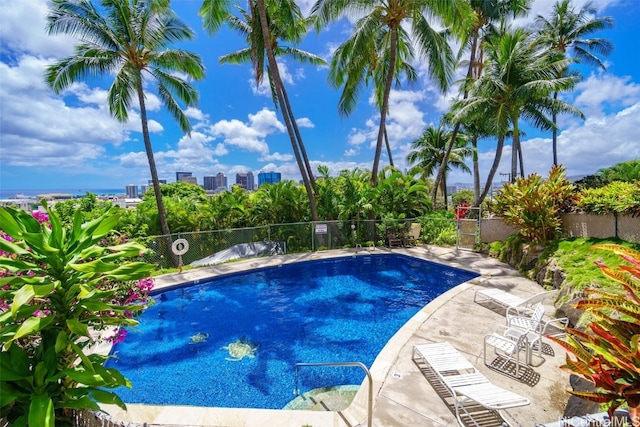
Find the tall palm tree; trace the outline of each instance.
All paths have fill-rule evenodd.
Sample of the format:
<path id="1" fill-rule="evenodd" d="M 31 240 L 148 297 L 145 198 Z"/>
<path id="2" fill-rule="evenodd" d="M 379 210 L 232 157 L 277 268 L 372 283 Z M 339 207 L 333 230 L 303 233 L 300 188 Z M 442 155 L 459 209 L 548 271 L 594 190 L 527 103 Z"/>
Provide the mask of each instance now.
<path id="1" fill-rule="evenodd" d="M 269 16 L 271 40 L 274 55 L 278 57 L 289 57 L 299 62 L 314 65 L 326 65 L 326 61 L 318 56 L 285 43 L 299 43 L 307 31 L 307 20 L 303 18 L 299 7 L 293 2 L 288 1 L 279 4 L 277 9 Z M 220 57 L 219 62 L 225 64 L 231 64 L 252 63 L 256 85 L 260 85 L 263 81 L 265 73 L 265 45 L 259 19 L 256 19 L 256 12 L 250 13 L 236 5 L 241 17 L 230 15 L 228 23 L 230 27 L 240 33 L 247 41 L 247 47 Z M 295 136 L 300 143 L 299 147 L 310 183 L 315 195 L 317 196 L 317 189 L 312 169 L 299 130 L 297 123 L 289 106 L 289 112 Z M 278 107 L 278 100 L 271 76 L 267 73 L 272 91 L 272 98 L 277 109 Z"/>
<path id="2" fill-rule="evenodd" d="M 511 180 L 515 181 L 518 170 L 518 156 L 520 161 L 520 173 L 524 175 L 520 145 L 520 117 L 524 118 L 535 126 L 544 129 L 549 129 L 554 125 L 545 114 L 554 111 L 570 113 L 583 118 L 583 114 L 578 109 L 563 101 L 549 97 L 550 92 L 569 89 L 578 79 L 574 76 L 556 77 L 558 71 L 568 66 L 571 60 L 562 58 L 552 51 L 541 49 L 532 40 L 529 33 L 522 29 L 509 30 L 503 27 L 500 32 L 486 38 L 486 51 L 487 55 L 482 76 L 471 87 L 469 98 L 457 101 L 454 105 L 454 121 L 482 116 L 486 118 L 491 117 L 494 122 L 494 131 L 498 138 L 496 154 L 481 200 L 486 196 L 500 161 L 502 145 L 507 134 L 512 131 L 512 143 Z"/>
<path id="3" fill-rule="evenodd" d="M 425 180 L 437 171 L 446 153 L 449 143 L 452 138 L 452 131 L 446 129 L 444 124 L 440 123 L 438 127 L 429 126 L 423 132 L 422 136 L 413 141 L 411 144 L 412 151 L 407 155 L 407 161 L 411 167 L 409 170 L 409 175 L 418 175 Z M 466 172 L 470 172 L 470 170 L 464 161 L 466 157 L 472 155 L 472 148 L 468 146 L 468 141 L 462 133 L 458 132 L 455 139 L 454 148 L 450 150 L 446 168 L 447 171 L 456 168 Z M 444 205 L 446 210 L 447 206 L 446 172 L 440 183 L 441 191 L 444 198 Z"/>
<path id="4" fill-rule="evenodd" d="M 318 29 L 343 16 L 363 16 L 356 22 L 354 32 L 342 46 L 348 61 L 336 69 L 341 73 L 332 77 L 334 82 L 341 82 L 344 86 L 340 109 L 356 102 L 362 81 L 375 63 L 380 48 L 387 48 L 388 55 L 382 62 L 386 69 L 383 87 L 381 91 L 380 120 L 371 176 L 373 186 L 377 184 L 379 164 L 388 109 L 390 91 L 397 71 L 399 52 L 408 48 L 409 41 L 401 24 L 410 22 L 412 40 L 417 52 L 428 60 L 428 68 L 431 75 L 442 89 L 446 88 L 453 74 L 453 55 L 445 37 L 446 31 L 438 31 L 430 25 L 428 17 L 440 18 L 445 25 L 452 26 L 456 32 L 465 26 L 470 18 L 470 11 L 467 3 L 460 0 L 443 1 L 439 0 L 363 0 L 359 1 L 339 0 L 316 0 L 311 13 Z M 375 84 L 383 80 L 374 79 Z"/>
<path id="5" fill-rule="evenodd" d="M 492 32 L 496 24 L 504 21 L 509 17 L 516 18 L 527 14 L 532 0 L 468 0 L 473 12 L 474 18 L 463 37 L 462 47 L 460 51 L 459 56 L 468 49 L 469 55 L 467 66 L 466 78 L 461 87 L 463 100 L 468 97 L 468 87 L 481 76 L 484 56 L 484 39 L 487 34 Z M 456 122 L 452 135 L 435 178 L 432 196 L 432 203 L 435 204 L 437 190 L 444 175 L 450 152 L 454 145 L 457 133 L 460 129 L 461 123 Z M 478 201 L 479 191 L 475 196 Z"/>
<path id="6" fill-rule="evenodd" d="M 197 91 L 185 78 L 179 77 L 179 73 L 193 79 L 204 78 L 204 67 L 199 55 L 180 49 L 170 49 L 171 44 L 193 39 L 194 33 L 170 8 L 167 0 L 139 0 L 117 1 L 101 0 L 99 9 L 89 0 L 53 0 L 46 20 L 49 34 L 67 33 L 80 39 L 74 54 L 55 63 L 48 67 L 45 76 L 46 82 L 56 93 L 60 93 L 74 82 L 85 77 L 100 75 L 115 75 L 108 92 L 110 114 L 122 123 L 128 121 L 129 109 L 136 95 L 139 104 L 143 138 L 151 175 L 162 233 L 170 240 L 170 235 L 148 128 L 148 121 L 145 103 L 145 80 L 149 79 L 156 87 L 158 95 L 183 132 L 190 132 L 191 125 L 177 101 L 181 101 L 187 106 L 196 106 L 198 99 Z"/>
<path id="7" fill-rule="evenodd" d="M 225 21 L 246 37 L 248 48 L 221 57 L 221 62 L 237 63 L 251 61 L 256 81 L 259 85 L 264 78 L 265 56 L 267 61 L 267 72 L 275 105 L 281 109 L 302 179 L 308 194 L 313 220 L 318 221 L 316 201 L 317 190 L 313 173 L 289 100 L 286 90 L 281 78 L 275 57 L 285 55 L 292 57 L 299 61 L 320 65 L 326 63 L 322 58 L 291 46 L 282 46 L 280 42 L 298 44 L 306 33 L 307 22 L 303 17 L 297 4 L 292 0 L 272 1 L 267 4 L 262 0 L 249 0 L 249 11 L 238 8 L 245 21 L 228 13 L 230 5 L 229 1 L 211 0 L 204 0 L 200 12 L 206 29 L 212 33 L 218 30 L 221 24 Z"/>
<path id="8" fill-rule="evenodd" d="M 348 116 L 354 111 L 363 87 L 372 81 L 377 108 L 381 110 L 384 100 L 384 91 L 390 63 L 389 33 L 381 32 L 378 38 L 366 39 L 359 38 L 357 33 L 348 38 L 345 42 L 336 49 L 330 66 L 329 81 L 335 88 L 344 87 L 338 105 L 339 115 Z M 411 45 L 409 35 L 401 26 L 398 30 L 398 43 L 394 79 L 395 87 L 400 87 L 402 77 L 410 84 L 415 83 L 418 78 L 417 72 L 410 63 L 414 58 L 414 53 Z M 384 139 L 389 159 L 389 165 L 394 165 L 385 121 Z M 369 46 L 358 50 L 358 54 L 354 55 L 354 45 L 363 43 L 368 42 Z"/>
<path id="9" fill-rule="evenodd" d="M 605 69 L 605 65 L 598 55 L 607 56 L 613 49 L 613 44 L 608 40 L 600 38 L 585 38 L 596 32 L 613 27 L 613 21 L 611 17 L 594 17 L 596 11 L 591 2 L 587 3 L 577 13 L 570 0 L 560 0 L 554 6 L 548 18 L 538 15 L 536 21 L 540 43 L 559 52 L 564 56 L 571 54 L 580 62 Z M 557 112 L 552 111 L 552 120 L 554 125 L 552 133 L 553 164 L 557 166 Z M 553 91 L 554 100 L 558 98 L 558 91 Z M 566 69 L 560 73 L 567 73 Z"/>

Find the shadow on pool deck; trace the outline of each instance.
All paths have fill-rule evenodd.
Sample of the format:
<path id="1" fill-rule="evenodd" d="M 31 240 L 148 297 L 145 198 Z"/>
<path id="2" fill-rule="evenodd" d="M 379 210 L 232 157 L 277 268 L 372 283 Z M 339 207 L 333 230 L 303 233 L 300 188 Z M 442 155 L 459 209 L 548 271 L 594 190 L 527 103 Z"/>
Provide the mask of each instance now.
<path id="1" fill-rule="evenodd" d="M 520 296 L 527 296 L 540 292 L 540 285 L 523 277 L 511 267 L 492 258 L 468 251 L 428 246 L 409 248 L 361 250 L 357 254 L 401 253 L 477 272 L 480 276 L 445 293 L 426 306 L 403 326 L 387 344 L 378 356 L 371 368 L 373 380 L 373 427 L 454 426 L 458 424 L 451 409 L 412 360 L 412 349 L 415 344 L 448 341 L 481 371 L 492 383 L 527 397 L 532 401 L 531 405 L 510 410 L 507 419 L 512 424 L 526 426 L 561 420 L 568 395 L 566 391 L 569 375 L 559 369 L 565 358 L 565 351 L 553 343 L 546 347 L 542 360 L 534 355 L 531 373 L 525 381 L 519 381 L 486 367 L 483 362 L 483 337 L 499 323 L 504 323 L 504 311 L 492 305 L 473 303 L 474 290 L 483 287 L 498 287 Z M 112 419 L 135 424 L 174 426 L 276 427 L 286 426 L 341 427 L 367 426 L 368 384 L 366 378 L 352 404 L 341 412 L 319 411 L 289 411 L 279 410 L 130 405 L 127 413 L 114 406 L 105 406 Z M 354 255 L 354 250 L 340 250 L 287 255 L 242 261 L 157 277 L 155 289 L 199 280 L 216 275 L 293 262 L 349 255 Z M 488 422 L 482 425 L 501 425 Z"/>

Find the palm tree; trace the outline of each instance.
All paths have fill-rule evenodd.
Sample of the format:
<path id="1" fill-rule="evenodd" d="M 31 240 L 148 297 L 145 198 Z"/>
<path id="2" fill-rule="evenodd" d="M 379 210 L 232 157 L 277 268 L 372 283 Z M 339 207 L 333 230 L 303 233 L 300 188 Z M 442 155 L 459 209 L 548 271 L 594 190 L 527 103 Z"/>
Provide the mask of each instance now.
<path id="1" fill-rule="evenodd" d="M 532 0 L 469 0 L 475 19 L 471 23 L 463 37 L 461 55 L 468 47 L 469 53 L 469 58 L 467 62 L 467 68 L 466 79 L 462 86 L 463 99 L 467 99 L 469 84 L 481 77 L 484 55 L 484 39 L 487 34 L 493 31 L 496 24 L 503 21 L 508 17 L 516 18 L 525 15 L 529 10 L 529 6 Z M 452 138 L 448 145 L 435 178 L 432 196 L 432 203 L 435 204 L 437 190 L 444 175 L 449 155 L 455 143 L 456 136 L 460 129 L 461 123 L 457 122 L 452 133 Z M 479 192 L 476 192 L 475 197 L 478 201 Z M 474 180 L 474 186 L 478 184 Z"/>
<path id="2" fill-rule="evenodd" d="M 377 107 L 381 110 L 384 100 L 384 90 L 389 68 L 390 53 L 388 33 L 382 32 L 377 39 L 365 39 L 359 38 L 357 33 L 348 38 L 334 53 L 333 60 L 330 65 L 329 81 L 336 88 L 343 87 L 343 91 L 339 101 L 338 107 L 339 115 L 348 116 L 354 111 L 363 87 L 373 80 L 374 93 Z M 410 85 L 418 80 L 417 72 L 410 63 L 414 57 L 409 35 L 401 26 L 398 30 L 398 44 L 394 78 L 396 87 L 400 86 L 403 76 Z M 385 122 L 384 139 L 389 159 L 389 164 L 393 166 L 392 154 Z M 368 41 L 369 45 L 365 48 L 359 49 L 358 55 L 354 55 L 354 45 L 361 44 Z"/>
<path id="3" fill-rule="evenodd" d="M 353 16 L 363 16 L 356 22 L 354 33 L 341 47 L 347 60 L 335 67 L 338 73 L 332 77 L 333 82 L 341 83 L 344 87 L 339 109 L 350 108 L 356 103 L 362 82 L 366 77 L 367 72 L 382 70 L 387 71 L 383 79 L 373 79 L 376 85 L 384 81 L 381 92 L 380 121 L 371 176 L 373 186 L 377 184 L 379 164 L 384 134 L 391 87 L 398 70 L 398 60 L 404 61 L 412 56 L 402 57 L 400 53 L 404 50 L 411 53 L 414 45 L 419 54 L 427 58 L 430 75 L 442 89 L 446 88 L 453 74 L 453 55 L 445 37 L 446 31 L 438 31 L 431 26 L 427 18 L 428 16 L 440 18 L 445 25 L 451 25 L 457 31 L 465 26 L 470 15 L 468 4 L 460 0 L 445 1 L 437 0 L 392 0 L 388 1 L 372 0 L 351 1 L 347 0 L 317 0 L 312 9 L 311 15 L 314 19 L 318 30 L 344 15 Z M 401 24 L 410 21 L 413 43 L 409 46 L 409 40 Z M 380 57 L 380 49 L 386 52 L 380 68 L 373 66 Z"/>
<path id="4" fill-rule="evenodd" d="M 577 13 L 570 0 L 560 0 L 554 6 L 548 19 L 538 14 L 536 21 L 538 28 L 539 42 L 543 45 L 559 52 L 564 56 L 568 56 L 568 49 L 578 61 L 605 69 L 605 65 L 598 55 L 607 56 L 613 49 L 612 43 L 606 39 L 598 38 L 584 38 L 598 31 L 613 27 L 613 21 L 611 17 L 594 17 L 596 11 L 590 2 L 584 6 Z M 554 126 L 552 130 L 553 164 L 557 166 L 557 112 L 552 110 L 552 119 Z M 558 98 L 558 91 L 553 91 L 554 100 Z M 562 70 L 558 76 L 562 76 L 567 70 Z"/>
<path id="5" fill-rule="evenodd" d="M 299 61 L 315 64 L 322 64 L 326 62 L 321 58 L 290 46 L 281 46 L 279 41 L 299 43 L 306 33 L 307 22 L 302 16 L 300 9 L 293 0 L 286 0 L 269 3 L 268 7 L 263 0 L 249 0 L 249 12 L 238 8 L 245 21 L 228 13 L 229 2 L 214 0 L 204 0 L 200 12 L 206 29 L 212 33 L 218 30 L 222 23 L 228 21 L 231 26 L 246 37 L 248 48 L 221 57 L 221 62 L 237 63 L 251 61 L 256 81 L 259 85 L 264 78 L 265 54 L 267 61 L 267 71 L 275 105 L 281 109 L 298 166 L 307 192 L 314 222 L 318 220 L 316 201 L 317 189 L 310 164 L 289 100 L 286 90 L 281 78 L 275 57 L 285 55 L 290 56 Z"/>
<path id="6" fill-rule="evenodd" d="M 432 126 L 425 129 L 422 136 L 412 142 L 411 146 L 412 150 L 407 157 L 407 161 L 411 167 L 409 171 L 409 175 L 418 175 L 425 180 L 437 170 L 442 162 L 448 147 L 449 143 L 452 139 L 452 131 L 447 130 L 442 121 L 437 128 Z M 446 170 L 448 171 L 455 167 L 465 172 L 470 172 L 470 170 L 463 160 L 472 154 L 472 150 L 468 145 L 468 141 L 462 133 L 458 132 L 455 139 L 454 148 L 450 150 L 448 158 Z M 444 198 L 444 204 L 446 210 L 447 206 L 446 172 L 440 183 L 441 191 Z"/>
<path id="7" fill-rule="evenodd" d="M 453 120 L 457 121 L 480 116 L 493 118 L 495 125 L 495 133 L 498 137 L 496 156 L 480 199 L 483 200 L 489 190 L 500 160 L 504 139 L 511 130 L 512 136 L 511 182 L 516 181 L 519 159 L 521 176 L 525 174 L 520 146 L 520 118 L 523 117 L 537 127 L 545 129 L 551 129 L 553 124 L 545 114 L 552 111 L 565 112 L 584 117 L 580 111 L 562 100 L 550 98 L 548 95 L 554 91 L 566 90 L 574 85 L 577 80 L 576 76 L 556 77 L 558 70 L 565 68 L 571 61 L 560 57 L 552 51 L 542 50 L 532 41 L 529 33 L 522 29 L 512 30 L 502 29 L 485 40 L 487 57 L 485 61 L 483 74 L 471 87 L 469 98 L 457 101 L 454 105 L 455 114 Z"/>
<path id="8" fill-rule="evenodd" d="M 81 78 L 98 75 L 115 75 L 108 92 L 110 114 L 122 123 L 128 121 L 129 108 L 136 95 L 139 104 L 143 137 L 158 210 L 158 218 L 162 232 L 170 240 L 170 235 L 148 128 L 148 121 L 145 103 L 144 79 L 151 79 L 157 86 L 158 95 L 183 132 L 190 132 L 191 126 L 178 101 L 182 101 L 187 106 L 196 106 L 198 99 L 197 90 L 178 73 L 193 79 L 204 78 L 204 67 L 199 55 L 180 49 L 169 49 L 172 43 L 190 40 L 195 34 L 170 8 L 168 1 L 155 0 L 101 1 L 99 10 L 90 0 L 56 0 L 51 3 L 51 8 L 47 17 L 47 29 L 50 34 L 66 33 L 77 37 L 80 41 L 73 55 L 56 62 L 47 68 L 45 80 L 55 93 L 59 93 Z"/>

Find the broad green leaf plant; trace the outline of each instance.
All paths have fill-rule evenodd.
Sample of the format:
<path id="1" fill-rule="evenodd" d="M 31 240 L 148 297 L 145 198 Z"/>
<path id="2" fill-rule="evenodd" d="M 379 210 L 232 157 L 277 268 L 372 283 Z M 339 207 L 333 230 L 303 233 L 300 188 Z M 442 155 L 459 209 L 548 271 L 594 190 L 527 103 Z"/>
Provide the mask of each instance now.
<path id="1" fill-rule="evenodd" d="M 26 212 L 6 207 L 0 207 L 0 321 L 0 417 L 13 426 L 44 426 L 69 425 L 73 410 L 89 409 L 99 411 L 99 403 L 115 404 L 124 408 L 124 404 L 119 397 L 108 389 L 132 384 L 115 369 L 102 366 L 109 356 L 93 353 L 92 346 L 105 340 L 123 338 L 119 328 L 135 325 L 134 316 L 150 303 L 146 296 L 152 284 L 149 278 L 153 265 L 129 260 L 146 251 L 142 245 L 132 242 L 110 244 L 109 234 L 118 222 L 119 209 L 114 207 L 92 221 L 83 223 L 81 211 L 76 211 L 72 226 L 65 229 L 55 211 L 45 205 L 46 214 L 42 213 L 47 222 Z"/>
<path id="2" fill-rule="evenodd" d="M 620 286 L 618 291 L 607 291 L 600 289 L 586 289 L 588 298 L 580 300 L 575 307 L 584 310 L 593 317 L 593 321 L 585 331 L 568 328 L 566 338 L 562 339 L 550 337 L 568 351 L 565 364 L 561 367 L 595 384 L 596 389 L 592 392 L 569 391 L 570 393 L 586 400 L 601 403 L 611 403 L 608 410 L 610 417 L 620 405 L 627 403 L 633 427 L 640 427 L 640 252 L 619 245 L 607 244 L 592 245 L 592 249 L 610 250 L 621 256 L 629 265 L 622 264 L 616 269 L 611 268 L 600 262 L 597 263 L 604 274 Z"/>
<path id="3" fill-rule="evenodd" d="M 496 194 L 493 209 L 503 220 L 506 224 L 516 227 L 521 235 L 530 243 L 542 243 L 556 238 L 562 223 L 560 214 L 570 201 L 573 193 L 573 187 L 565 176 L 565 169 L 561 166 L 555 166 L 550 170 L 548 179 L 544 180 L 538 174 L 533 174 L 525 178 L 517 178 L 514 184 L 508 183 Z"/>

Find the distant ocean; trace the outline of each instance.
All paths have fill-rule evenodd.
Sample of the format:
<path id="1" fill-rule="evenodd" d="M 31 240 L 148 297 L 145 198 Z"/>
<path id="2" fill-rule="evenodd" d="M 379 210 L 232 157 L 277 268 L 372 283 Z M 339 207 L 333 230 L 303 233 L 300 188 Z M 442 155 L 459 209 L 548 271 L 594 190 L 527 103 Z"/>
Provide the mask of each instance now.
<path id="1" fill-rule="evenodd" d="M 27 198 L 34 198 L 40 195 L 49 194 L 69 194 L 75 197 L 83 196 L 87 193 L 92 193 L 99 196 L 102 195 L 121 195 L 125 194 L 124 189 L 120 188 L 116 189 L 31 189 L 27 190 L 23 189 L 0 189 L 0 199 Z"/>

